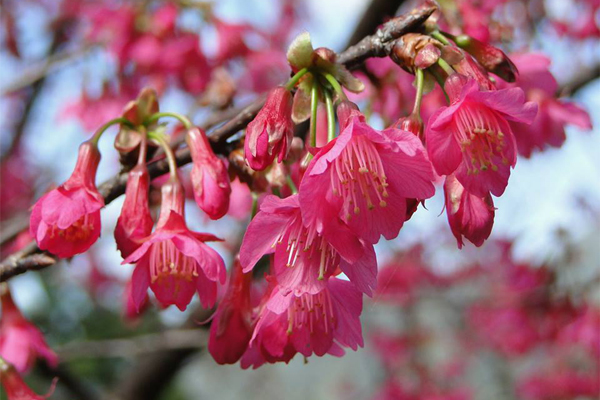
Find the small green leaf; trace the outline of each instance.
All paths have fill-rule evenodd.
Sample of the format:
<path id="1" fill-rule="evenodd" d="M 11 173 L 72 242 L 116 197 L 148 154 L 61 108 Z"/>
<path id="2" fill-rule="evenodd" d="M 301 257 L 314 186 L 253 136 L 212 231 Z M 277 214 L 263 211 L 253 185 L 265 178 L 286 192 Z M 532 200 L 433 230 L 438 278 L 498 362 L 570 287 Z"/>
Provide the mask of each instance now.
<path id="1" fill-rule="evenodd" d="M 299 70 L 306 67 L 309 67 L 311 63 L 311 57 L 313 50 L 309 32 L 304 32 L 296 37 L 290 45 L 288 49 L 287 55 L 287 59 L 289 63 L 295 70 Z"/>

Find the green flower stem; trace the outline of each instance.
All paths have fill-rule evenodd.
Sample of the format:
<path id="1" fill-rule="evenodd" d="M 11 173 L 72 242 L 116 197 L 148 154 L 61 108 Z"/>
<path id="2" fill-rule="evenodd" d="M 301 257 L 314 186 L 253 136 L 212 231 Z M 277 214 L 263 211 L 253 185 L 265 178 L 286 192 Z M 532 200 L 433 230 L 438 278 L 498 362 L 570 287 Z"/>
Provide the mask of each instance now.
<path id="1" fill-rule="evenodd" d="M 185 116 L 178 113 L 172 112 L 159 112 L 154 114 L 149 117 L 144 121 L 146 125 L 148 125 L 157 121 L 161 118 L 166 117 L 170 117 L 178 119 L 189 131 L 193 126 L 192 122 Z"/>
<path id="2" fill-rule="evenodd" d="M 140 144 L 138 160 L 138 165 L 144 165 L 146 164 L 147 152 L 147 133 L 145 127 L 140 127 L 141 140 Z"/>
<path id="3" fill-rule="evenodd" d="M 148 138 L 157 142 L 163 149 L 165 153 L 169 167 L 170 174 L 172 180 L 178 180 L 177 173 L 177 165 L 176 158 L 172 149 L 165 136 L 161 134 L 155 134 L 151 131 L 148 135 Z"/>
<path id="4" fill-rule="evenodd" d="M 95 132 L 93 138 L 92 136 L 91 141 L 96 147 L 98 144 L 98 142 L 103 133 L 110 127 L 113 125 L 118 124 L 122 124 L 130 126 L 134 126 L 133 125 L 130 121 L 123 117 L 118 117 L 120 118 L 116 118 L 109 121 L 103 125 Z"/>
<path id="5" fill-rule="evenodd" d="M 347 101 L 347 97 L 338 81 L 336 79 L 332 74 L 325 72 L 323 75 L 333 88 L 340 97 L 342 99 Z"/>
<path id="6" fill-rule="evenodd" d="M 292 179 L 291 175 L 289 174 L 286 175 L 286 180 L 289 187 L 293 195 L 298 193 L 298 190 L 295 184 Z"/>
<path id="7" fill-rule="evenodd" d="M 310 133 L 310 143 L 312 147 L 316 147 L 316 134 L 317 122 L 318 100 L 318 84 L 316 79 L 313 80 L 311 91 L 311 110 Z"/>
<path id="8" fill-rule="evenodd" d="M 449 40 L 439 31 L 438 32 L 437 30 L 430 33 L 431 36 L 439 41 L 445 45 L 449 45 L 451 44 Z"/>
<path id="9" fill-rule="evenodd" d="M 308 72 L 308 68 L 303 68 L 297 72 L 285 85 L 285 89 L 289 91 L 289 90 L 293 89 L 301 78 Z"/>
<path id="10" fill-rule="evenodd" d="M 455 73 L 455 72 L 452 68 L 446 61 L 441 58 L 439 58 L 437 62 L 440 67 L 449 75 L 451 75 Z"/>
<path id="11" fill-rule="evenodd" d="M 413 115 L 420 115 L 420 110 L 424 87 L 424 74 L 422 69 L 417 68 L 415 72 L 417 92 L 416 94 L 414 106 L 412 112 Z"/>
<path id="12" fill-rule="evenodd" d="M 441 89 L 443 93 L 448 104 L 450 104 L 450 101 L 449 97 L 444 88 L 444 84 L 445 82 L 443 78 L 435 70 L 431 68 L 427 70 L 433 75 Z"/>
<path id="13" fill-rule="evenodd" d="M 258 211 L 258 199 L 259 197 L 257 193 L 253 191 L 251 192 L 252 200 L 252 204 L 251 219 L 253 219 L 257 213 Z"/>
<path id="14" fill-rule="evenodd" d="M 335 136 L 335 116 L 333 103 L 331 94 L 328 90 L 324 90 L 325 96 L 327 113 L 328 133 L 328 141 L 334 140 Z"/>

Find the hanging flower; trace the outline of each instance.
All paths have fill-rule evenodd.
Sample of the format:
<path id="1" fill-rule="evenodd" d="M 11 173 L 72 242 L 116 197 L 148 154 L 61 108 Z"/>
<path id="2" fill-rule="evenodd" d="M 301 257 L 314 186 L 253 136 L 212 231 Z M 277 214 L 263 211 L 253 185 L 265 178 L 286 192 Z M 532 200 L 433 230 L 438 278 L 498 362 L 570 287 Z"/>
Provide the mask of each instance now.
<path id="1" fill-rule="evenodd" d="M 507 184 L 511 168 L 516 164 L 516 145 L 514 136 L 507 120 L 531 123 L 536 115 L 537 107 L 533 102 L 525 103 L 524 92 L 520 89 L 516 88 L 493 91 L 480 91 L 477 81 L 455 74 L 447 79 L 445 87 L 451 101 L 451 106 L 441 108 L 429 118 L 426 133 L 426 143 L 429 156 L 438 174 L 443 175 L 455 174 L 457 179 L 469 192 L 482 197 L 489 192 L 496 196 L 502 195 Z"/>
<path id="2" fill-rule="evenodd" d="M 380 132 L 368 126 L 361 112 L 343 104 L 338 107 L 341 134 L 320 150 L 307 169 L 300 187 L 300 203 L 305 224 L 315 224 L 319 233 L 328 219 L 332 219 L 326 215 L 332 208 L 356 235 L 370 243 L 376 243 L 382 234 L 387 240 L 396 237 L 406 218 L 407 199 L 425 199 L 434 195 L 433 172 L 420 140 L 412 133 L 392 128 Z"/>
<path id="3" fill-rule="evenodd" d="M 224 284 L 226 279 L 226 270 L 222 259 L 218 253 L 203 242 L 218 239 L 210 234 L 191 232 L 186 225 L 184 215 L 184 189 L 179 181 L 172 179 L 162 186 L 162 202 L 160 214 L 156 229 L 151 235 L 144 239 L 143 243 L 138 249 L 125 259 L 122 263 L 137 263 L 132 277 L 131 298 L 138 312 L 145 300 L 148 287 L 152 289 L 160 303 L 165 306 L 174 304 L 181 310 L 185 310 L 195 292 L 198 292 L 202 305 L 207 308 L 211 307 L 215 304 L 217 291 L 217 282 Z"/>
<path id="4" fill-rule="evenodd" d="M 71 176 L 65 183 L 41 197 L 34 206 L 30 218 L 30 233 L 35 238 L 40 249 L 48 251 L 62 258 L 67 258 L 86 251 L 93 245 L 100 235 L 101 227 L 100 210 L 104 205 L 104 200 L 97 190 L 95 184 L 95 177 L 100 158 L 100 154 L 95 144 L 89 141 L 83 143 L 80 147 L 77 163 Z"/>

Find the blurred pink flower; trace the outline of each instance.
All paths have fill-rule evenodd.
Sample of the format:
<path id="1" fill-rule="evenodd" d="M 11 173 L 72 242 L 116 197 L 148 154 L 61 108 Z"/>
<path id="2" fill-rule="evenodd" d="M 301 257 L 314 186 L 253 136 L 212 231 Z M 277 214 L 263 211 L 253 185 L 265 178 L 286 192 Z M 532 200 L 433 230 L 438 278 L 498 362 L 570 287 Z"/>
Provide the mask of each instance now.
<path id="1" fill-rule="evenodd" d="M 15 367 L 21 373 L 26 373 L 31 369 L 38 357 L 44 359 L 51 367 L 56 367 L 58 363 L 58 356 L 50 349 L 45 340 L 43 335 L 36 326 L 23 317 L 16 305 L 14 303 L 9 291 L 7 290 L 1 297 L 2 318 L 0 320 L 0 356 Z"/>

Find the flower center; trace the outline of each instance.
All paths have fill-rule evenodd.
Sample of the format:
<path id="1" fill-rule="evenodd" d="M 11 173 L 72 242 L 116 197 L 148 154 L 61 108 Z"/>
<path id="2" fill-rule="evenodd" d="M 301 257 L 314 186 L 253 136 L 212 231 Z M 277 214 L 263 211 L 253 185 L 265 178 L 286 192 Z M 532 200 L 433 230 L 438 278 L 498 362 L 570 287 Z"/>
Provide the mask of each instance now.
<path id="1" fill-rule="evenodd" d="M 92 219 L 89 214 L 86 214 L 83 216 L 66 229 L 60 229 L 56 226 L 51 227 L 50 235 L 51 239 L 57 235 L 63 239 L 71 242 L 84 241 L 88 239 L 94 230 L 94 224 Z"/>
<path id="2" fill-rule="evenodd" d="M 319 273 L 318 280 L 324 279 L 325 272 L 332 270 L 338 261 L 337 252 L 324 238 L 317 233 L 316 229 L 307 229 L 303 224 L 300 216 L 296 216 L 287 228 L 277 237 L 272 246 L 274 247 L 279 244 L 282 244 L 287 233 L 287 238 L 286 251 L 288 255 L 288 259 L 286 265 L 288 267 L 294 267 L 299 257 L 303 253 L 307 253 L 303 256 L 310 260 L 319 258 Z"/>
<path id="3" fill-rule="evenodd" d="M 504 138 L 505 136 L 500 127 L 500 117 L 493 111 L 487 107 L 483 106 L 473 106 L 469 104 L 464 104 L 464 106 L 459 108 L 456 113 L 454 119 L 454 134 L 458 141 L 464 154 L 468 174 L 476 174 L 481 171 L 485 171 L 490 168 L 494 171 L 499 170 L 494 159 L 500 158 L 503 164 L 508 165 L 508 161 L 504 152 L 506 145 Z"/>
<path id="4" fill-rule="evenodd" d="M 334 194 L 343 198 L 345 203 L 345 209 L 350 210 L 352 205 L 354 214 L 359 214 L 364 204 L 368 210 L 374 210 L 374 201 L 381 207 L 386 207 L 387 203 L 385 199 L 389 196 L 387 178 L 379 155 L 373 143 L 363 136 L 354 136 L 332 165 L 330 176 L 332 189 Z M 352 218 L 348 210 L 347 220 Z M 359 200 L 359 196 L 364 197 L 364 202 Z"/>
<path id="5" fill-rule="evenodd" d="M 196 260 L 183 254 L 174 244 L 170 239 L 153 244 L 150 250 L 150 257 L 149 261 L 151 278 L 152 283 L 163 278 L 174 277 L 184 279 L 191 282 L 194 278 L 198 277 L 197 264 Z"/>
<path id="6" fill-rule="evenodd" d="M 295 299 L 288 309 L 288 334 L 292 333 L 294 329 L 300 329 L 307 327 L 312 334 L 315 327 L 321 324 L 326 334 L 330 329 L 334 328 L 335 319 L 332 302 L 329 290 L 325 289 L 318 293 L 313 295 L 309 294 L 305 294 Z"/>

